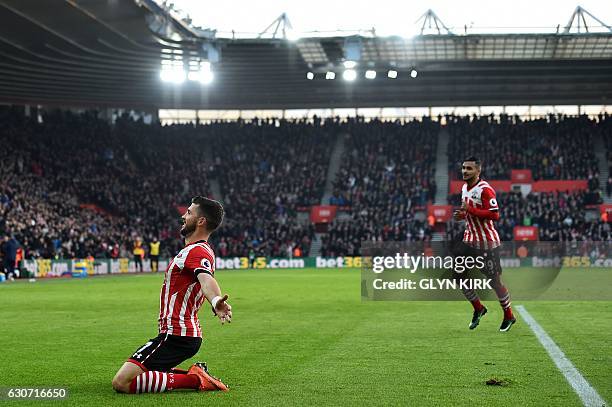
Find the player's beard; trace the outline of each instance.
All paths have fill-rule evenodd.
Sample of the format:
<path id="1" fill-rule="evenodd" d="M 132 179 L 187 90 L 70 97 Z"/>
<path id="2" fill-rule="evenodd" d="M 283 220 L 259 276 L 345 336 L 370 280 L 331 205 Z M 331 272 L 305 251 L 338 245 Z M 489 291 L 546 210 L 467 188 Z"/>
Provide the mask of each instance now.
<path id="1" fill-rule="evenodd" d="M 191 235 L 196 229 L 196 223 L 194 222 L 190 223 L 192 224 L 186 223 L 184 224 L 180 231 L 180 233 L 183 237 L 187 237 Z"/>

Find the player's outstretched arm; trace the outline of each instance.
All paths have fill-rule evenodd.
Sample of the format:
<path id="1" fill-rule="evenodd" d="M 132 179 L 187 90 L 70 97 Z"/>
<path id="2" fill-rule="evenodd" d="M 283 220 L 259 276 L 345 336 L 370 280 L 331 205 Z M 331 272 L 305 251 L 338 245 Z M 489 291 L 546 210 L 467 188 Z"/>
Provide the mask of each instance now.
<path id="1" fill-rule="evenodd" d="M 232 308 L 228 302 L 227 304 L 228 294 L 221 296 L 221 290 L 216 280 L 210 274 L 204 273 L 199 273 L 197 277 L 201 285 L 204 295 L 211 304 L 214 312 L 220 320 L 222 324 L 226 322 L 231 323 L 232 315 Z"/>

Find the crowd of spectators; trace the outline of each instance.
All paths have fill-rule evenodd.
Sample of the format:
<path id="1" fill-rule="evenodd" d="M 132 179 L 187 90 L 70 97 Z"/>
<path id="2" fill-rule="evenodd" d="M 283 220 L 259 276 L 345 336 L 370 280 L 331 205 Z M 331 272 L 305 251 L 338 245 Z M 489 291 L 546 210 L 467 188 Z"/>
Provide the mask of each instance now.
<path id="1" fill-rule="evenodd" d="M 524 198 L 520 192 L 497 193 L 500 210 L 500 220 L 494 224 L 502 241 L 510 241 L 514 240 L 513 231 L 515 226 L 538 226 L 540 241 L 559 241 L 612 240 L 612 228 L 610 223 L 604 222 L 595 214 L 591 219 L 587 218 L 587 205 L 588 201 L 587 192 L 583 191 L 573 192 L 548 192 L 530 193 Z M 464 227 L 463 222 L 453 222 L 448 223 L 447 230 L 447 240 L 459 239 L 463 236 Z M 460 195 L 452 195 L 449 199 L 449 203 L 456 207 L 460 206 Z"/>
<path id="2" fill-rule="evenodd" d="M 599 169 L 594 147 L 601 137 L 607 150 L 608 165 L 612 167 L 612 117 L 606 114 L 591 118 L 586 116 L 572 117 L 553 115 L 540 119 L 524 121 L 516 116 L 447 117 L 450 140 L 448 152 L 450 176 L 455 177 L 460 174 L 461 161 L 467 151 L 472 155 L 479 156 L 483 162 L 483 175 L 485 179 L 510 179 L 510 170 L 524 168 L 531 169 L 534 180 L 567 179 L 587 179 L 588 191 L 544 193 L 531 193 L 524 197 L 519 193 L 497 193 L 502 216 L 496 226 L 502 240 L 513 240 L 513 226 L 539 226 L 539 239 L 544 241 L 611 240 L 610 226 L 596 215 L 587 218 L 587 206 L 601 204 L 603 195 L 612 196 L 612 176 L 607 181 L 606 191 L 600 190 Z M 463 233 L 463 224 L 452 222 L 447 225 L 447 238 L 456 238 Z M 449 203 L 459 205 L 460 196 L 450 196 Z"/>
<path id="3" fill-rule="evenodd" d="M 191 197 L 197 194 L 211 196 L 210 177 L 218 179 L 226 208 L 227 222 L 214 239 L 222 256 L 244 255 L 253 249 L 257 254 L 282 256 L 295 253 L 307 253 L 314 233 L 313 225 L 297 222 L 297 210 L 319 202 L 330 154 L 329 143 L 338 124 L 337 120 L 308 122 L 269 121 L 259 120 L 203 125 L 148 125 L 127 117 L 119 118 L 113 127 L 93 113 L 77 114 L 60 111 L 42 115 L 41 119 L 27 117 L 16 109 L 1 109 L 0 137 L 5 148 L 0 150 L 0 233 L 14 235 L 25 249 L 25 258 L 128 257 L 136 240 L 150 241 L 155 237 L 161 240 L 162 256 L 172 255 L 182 244 L 178 234 L 180 215 L 176 207 L 188 205 Z"/>
<path id="4" fill-rule="evenodd" d="M 342 124 L 336 118 L 322 121 L 315 117 L 313 121 L 260 120 L 247 123 L 243 122 L 225 123 L 220 128 L 232 135 L 231 142 L 222 143 L 214 150 L 215 164 L 227 214 L 227 222 L 217 235 L 221 253 L 230 256 L 242 255 L 253 249 L 256 254 L 276 257 L 291 255 L 296 246 L 304 253 L 308 253 L 314 234 L 314 228 L 307 219 L 305 224 L 298 219 L 298 211 L 308 213 L 310 206 L 319 204 L 323 191 L 333 143 Z"/>
<path id="5" fill-rule="evenodd" d="M 436 190 L 435 179 L 435 159 L 439 123 L 426 118 L 422 121 L 400 122 L 384 122 L 377 120 L 366 122 L 360 119 L 350 121 L 346 129 L 345 152 L 339 172 L 334 184 L 335 191 L 329 203 L 339 205 L 347 211 L 348 217 L 333 222 L 323 240 L 322 252 L 323 256 L 358 255 L 361 241 L 409 241 L 430 239 L 432 231 L 426 221 L 417 219 L 417 209 L 423 210 L 428 202 L 434 199 Z"/>
<path id="6" fill-rule="evenodd" d="M 545 118 L 524 121 L 517 116 L 500 115 L 499 117 L 489 116 L 448 116 L 446 120 L 450 138 L 448 147 L 449 169 L 452 178 L 457 178 L 460 173 L 461 160 L 468 154 L 478 156 L 486 166 L 486 178 L 491 179 L 510 179 L 512 169 L 530 169 L 534 180 L 562 179 L 566 180 L 581 179 L 595 180 L 590 184 L 594 188 L 599 188 L 599 173 L 597 160 L 593 147 L 596 135 L 601 131 L 607 118 L 592 119 L 586 116 L 572 117 L 551 114 Z"/>
<path id="7" fill-rule="evenodd" d="M 108 204 L 108 210 L 116 210 L 111 204 L 120 191 L 113 194 L 113 180 L 120 179 L 123 173 L 130 173 L 122 152 L 117 151 L 117 160 L 111 159 L 103 153 L 109 145 L 115 145 L 107 124 L 89 115 L 77 116 L 60 113 L 46 117 L 45 125 L 9 109 L 0 111 L 0 135 L 3 147 L 0 151 L 0 233 L 14 235 L 25 250 L 25 257 L 84 257 L 90 254 L 103 256 L 115 252 L 119 242 L 129 236 L 130 225 L 122 219 L 95 211 L 82 209 L 78 204 L 85 202 Z"/>
<path id="8" fill-rule="evenodd" d="M 80 114 L 58 111 L 27 117 L 21 109 L 0 107 L 0 234 L 13 236 L 25 252 L 24 258 L 130 257 L 135 241 L 161 240 L 161 257 L 173 255 L 182 244 L 178 231 L 180 223 L 178 206 L 187 206 L 192 196 L 200 194 L 222 200 L 226 209 L 226 221 L 212 241 L 220 257 L 258 255 L 285 257 L 308 254 L 316 232 L 306 217 L 310 207 L 320 203 L 333 147 L 337 137 L 344 137 L 344 150 L 330 203 L 339 207 L 341 214 L 322 236 L 322 256 L 359 255 L 361 241 L 429 241 L 433 231 L 421 212 L 436 195 L 434 167 L 440 123 L 426 118 L 409 122 L 350 119 L 281 120 L 274 119 L 163 126 L 122 117 L 112 125 L 92 112 Z M 450 140 L 448 152 L 453 173 L 466 152 L 483 158 L 485 179 L 508 179 L 512 168 L 531 168 L 535 179 L 588 179 L 590 191 L 569 193 L 498 194 L 502 214 L 497 226 L 503 240 L 511 239 L 514 225 L 538 225 L 541 240 L 611 240 L 609 225 L 586 215 L 586 206 L 593 203 L 592 194 L 599 188 L 597 163 L 592 149 L 596 137 L 602 137 L 612 167 L 612 120 L 606 115 L 596 120 L 555 116 L 529 121 L 503 115 L 499 118 L 446 116 Z M 463 227 L 451 221 L 447 229 L 449 239 L 461 232 Z M 219 196 L 213 196 L 211 180 L 219 184 Z M 612 196 L 612 176 L 605 194 Z"/>
<path id="9" fill-rule="evenodd" d="M 96 257 L 128 257 L 137 239 L 152 240 L 155 236 L 163 241 L 164 254 L 169 254 L 180 245 L 177 234 L 179 218 L 175 205 L 189 203 L 190 193 L 194 190 L 209 194 L 205 169 L 198 167 L 197 157 L 189 156 L 189 139 L 177 138 L 173 148 L 163 143 L 164 137 L 159 137 L 161 127 L 149 126 L 126 119 L 120 119 L 114 128 L 93 113 L 77 114 L 60 111 L 42 115 L 40 122 L 32 117 L 28 118 L 16 111 L 5 109 L 2 113 L 1 135 L 4 148 L 1 153 L 0 210 L 2 217 L 0 232 L 9 233 L 17 237 L 25 251 L 25 258 L 83 258 L 90 255 Z M 194 171 L 202 171 L 202 177 L 191 177 Z"/>

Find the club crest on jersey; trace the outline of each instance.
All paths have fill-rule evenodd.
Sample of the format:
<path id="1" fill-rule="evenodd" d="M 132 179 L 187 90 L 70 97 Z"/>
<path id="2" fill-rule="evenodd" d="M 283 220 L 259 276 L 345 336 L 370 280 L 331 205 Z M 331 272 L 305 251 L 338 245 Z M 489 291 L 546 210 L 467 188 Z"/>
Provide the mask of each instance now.
<path id="1" fill-rule="evenodd" d="M 201 261 L 201 265 L 204 270 L 208 271 L 212 271 L 212 269 L 211 262 L 207 259 L 202 259 Z"/>

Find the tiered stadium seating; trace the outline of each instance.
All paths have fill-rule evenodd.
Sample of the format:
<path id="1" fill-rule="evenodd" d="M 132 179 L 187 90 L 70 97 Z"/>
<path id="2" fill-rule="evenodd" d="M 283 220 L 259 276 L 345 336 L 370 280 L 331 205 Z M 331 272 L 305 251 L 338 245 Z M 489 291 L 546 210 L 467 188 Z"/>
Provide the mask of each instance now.
<path id="1" fill-rule="evenodd" d="M 349 127 L 346 142 L 346 152 L 335 185 L 336 191 L 330 203 L 336 203 L 345 208 L 349 215 L 348 219 L 332 222 L 328 233 L 323 240 L 323 255 L 331 256 L 342 255 L 358 255 L 361 240 L 387 241 L 426 240 L 431 237 L 431 229 L 424 219 L 415 219 L 417 208 L 422 210 L 435 195 L 434 171 L 437 134 L 439 130 L 438 123 L 427 119 L 408 123 L 372 121 L 366 123 L 360 120 L 352 121 Z"/>
<path id="2" fill-rule="evenodd" d="M 498 193 L 497 198 L 500 208 L 500 219 L 495 225 L 502 241 L 510 241 L 514 240 L 513 231 L 515 226 L 538 226 L 539 240 L 544 241 L 560 241 L 605 240 L 612 239 L 612 229 L 610 225 L 599 220 L 587 220 L 585 215 L 587 194 L 584 190 L 573 192 L 550 192 L 530 193 L 524 198 L 519 192 L 503 193 Z M 447 240 L 458 239 L 463 235 L 463 225 L 456 222 L 449 222 L 447 230 Z M 460 195 L 454 195 L 449 198 L 449 203 L 457 207 L 460 205 Z"/>
<path id="3" fill-rule="evenodd" d="M 13 233 L 25 249 L 27 257 L 128 257 L 137 237 L 146 241 L 156 236 L 162 240 L 162 256 L 172 255 L 180 246 L 178 205 L 188 205 L 193 194 L 211 195 L 211 179 L 218 181 L 228 218 L 213 240 L 220 256 L 245 256 L 252 250 L 258 255 L 287 257 L 297 248 L 307 256 L 314 236 L 314 228 L 300 213 L 321 202 L 332 149 L 337 136 L 345 137 L 345 150 L 329 204 L 337 205 L 341 214 L 323 235 L 321 252 L 323 256 L 359 255 L 361 241 L 399 241 L 430 240 L 434 231 L 423 215 L 426 206 L 435 196 L 436 145 L 439 123 L 426 119 L 404 123 L 361 120 L 254 120 L 194 125 L 152 126 L 123 116 L 112 126 L 93 113 L 75 114 L 60 111 L 44 114 L 42 122 L 25 116 L 16 109 L 1 108 L 0 119 L 0 233 Z M 460 160 L 470 154 L 483 158 L 485 179 L 508 179 L 512 169 L 530 168 L 535 180 L 588 180 L 588 191 L 532 193 L 525 198 L 517 193 L 497 193 L 502 213 L 498 228 L 503 240 L 511 240 L 514 226 L 539 226 L 539 240 L 611 240 L 610 225 L 584 214 L 599 194 L 598 168 L 592 146 L 597 137 L 602 137 L 612 163 L 612 120 L 606 115 L 598 119 L 553 117 L 525 122 L 509 116 L 464 118 L 448 116 L 450 173 L 457 173 Z M 457 236 L 460 226 L 449 222 L 447 237 Z M 451 203 L 458 206 L 457 197 L 450 197 Z"/>
<path id="4" fill-rule="evenodd" d="M 597 162 L 593 149 L 594 134 L 598 124 L 585 116 L 571 118 L 551 115 L 547 118 L 525 121 L 513 116 L 502 115 L 497 119 L 491 116 L 473 117 L 465 117 L 451 116 L 447 118 L 450 141 L 448 149 L 449 161 L 449 170 L 453 176 L 459 177 L 461 160 L 470 155 L 478 156 L 483 162 L 485 166 L 484 176 L 489 179 L 509 179 L 511 169 L 531 169 L 534 180 L 571 179 L 587 179 L 599 176 Z"/>

